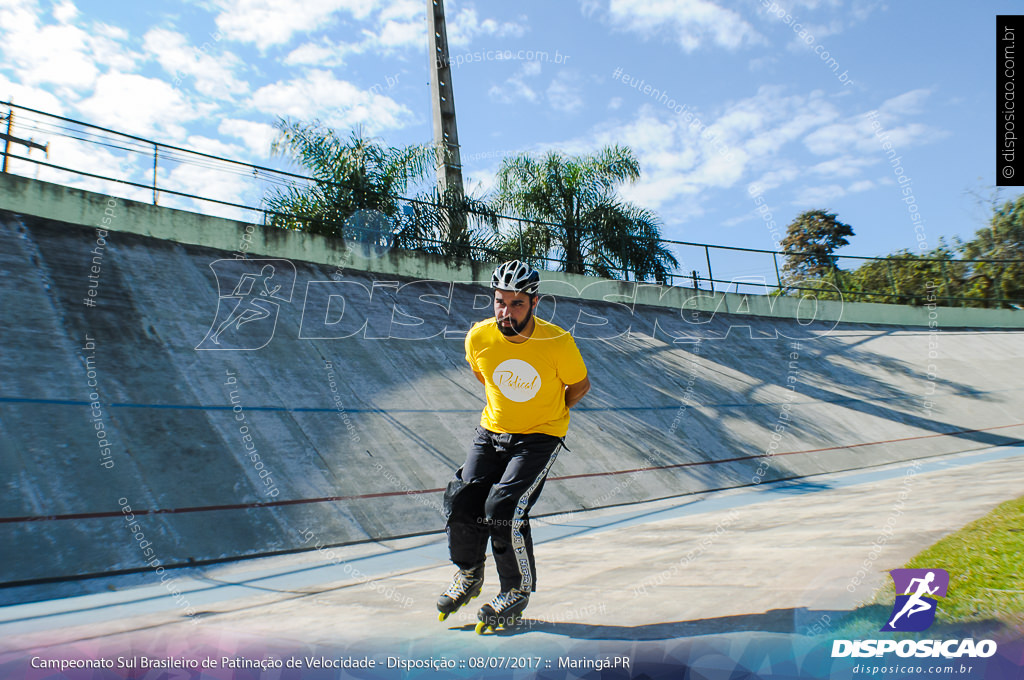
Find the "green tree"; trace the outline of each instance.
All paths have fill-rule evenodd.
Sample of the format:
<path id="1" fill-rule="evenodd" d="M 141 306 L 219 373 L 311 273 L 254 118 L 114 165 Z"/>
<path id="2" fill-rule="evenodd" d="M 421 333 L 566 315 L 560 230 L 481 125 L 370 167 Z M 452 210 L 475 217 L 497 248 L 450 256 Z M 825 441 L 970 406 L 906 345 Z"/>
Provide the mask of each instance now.
<path id="1" fill-rule="evenodd" d="M 856 301 L 920 305 L 932 302 L 940 304 L 956 304 L 941 298 L 962 296 L 963 282 L 967 268 L 964 264 L 954 259 L 954 249 L 940 239 L 939 246 L 931 251 L 918 255 L 904 248 L 882 259 L 870 260 L 843 277 L 849 292 L 848 299 Z"/>
<path id="2" fill-rule="evenodd" d="M 639 164 L 629 148 L 615 145 L 589 155 L 568 156 L 552 151 L 540 158 L 525 154 L 505 159 L 498 173 L 496 203 L 500 210 L 513 212 L 533 222 L 520 222 L 511 233 L 506 233 L 505 247 L 530 261 L 553 255 L 559 258 L 563 271 L 581 274 L 594 274 L 611 278 L 629 278 L 630 272 L 638 280 L 654 279 L 662 282 L 679 262 L 660 242 L 660 226 L 654 213 L 621 200 L 616 193 L 621 183 L 636 181 L 640 175 Z"/>
<path id="3" fill-rule="evenodd" d="M 310 184 L 274 190 L 265 201 L 272 212 L 272 226 L 308 231 L 316 234 L 365 241 L 377 241 L 388 238 L 386 223 L 398 219 L 400 211 L 398 197 L 404 195 L 411 183 L 421 178 L 434 167 L 435 151 L 430 144 L 400 148 L 386 146 L 376 140 L 365 138 L 360 130 L 353 131 L 346 141 L 317 121 L 305 123 L 279 119 L 276 124 L 278 135 L 271 147 L 272 152 L 289 158 L 303 167 L 315 179 Z M 375 219 L 362 217 L 380 213 Z"/>
<path id="4" fill-rule="evenodd" d="M 837 220 L 837 215 L 823 210 L 810 210 L 799 214 L 787 228 L 787 236 L 781 241 L 786 257 L 784 268 L 787 279 L 819 279 L 828 277 L 842 290 L 840 272 L 833 254 L 836 249 L 849 244 L 848 238 L 854 235 L 853 229 L 848 225 Z"/>
<path id="5" fill-rule="evenodd" d="M 998 298 L 1014 301 L 1010 303 L 978 302 L 985 306 L 1004 306 L 1024 303 L 1024 194 L 994 210 L 988 226 L 977 231 L 974 238 L 960 247 L 964 259 L 1009 260 L 1013 262 L 986 262 L 970 263 L 965 286 L 965 296 L 988 300 Z"/>

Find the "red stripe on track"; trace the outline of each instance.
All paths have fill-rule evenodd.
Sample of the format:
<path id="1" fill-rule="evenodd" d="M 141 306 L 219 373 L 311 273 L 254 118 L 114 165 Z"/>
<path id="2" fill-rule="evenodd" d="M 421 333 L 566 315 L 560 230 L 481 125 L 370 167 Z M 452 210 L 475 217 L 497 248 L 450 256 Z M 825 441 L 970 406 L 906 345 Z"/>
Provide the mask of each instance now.
<path id="1" fill-rule="evenodd" d="M 985 428 L 961 430 L 944 433 L 917 436 L 820 448 L 814 449 L 736 457 L 732 458 L 690 462 L 668 465 L 607 472 L 587 473 L 548 478 L 550 481 L 616 475 L 647 471 L 672 469 L 750 460 L 790 455 L 822 452 L 849 449 L 859 447 L 892 443 L 986 431 L 1023 426 L 1024 422 L 1014 424 Z"/>
<path id="2" fill-rule="evenodd" d="M 811 449 L 711 460 L 611 471 L 549 477 L 547 481 L 556 481 L 595 477 L 610 476 L 726 463 L 782 456 L 843 450 L 861 447 L 996 430 L 1024 426 L 1024 422 L 986 428 L 969 429 L 933 434 Z M 131 510 L 132 514 L 146 516 L 153 515 L 248 509 L 355 500 L 443 492 L 444 488 L 382 492 L 369 494 L 286 500 L 254 503 L 162 509 Z M 118 517 L 127 514 L 119 510 L 105 512 L 82 513 L 42 516 L 29 516 L 0 518 L 0 524 L 46 521 L 73 520 Z"/>

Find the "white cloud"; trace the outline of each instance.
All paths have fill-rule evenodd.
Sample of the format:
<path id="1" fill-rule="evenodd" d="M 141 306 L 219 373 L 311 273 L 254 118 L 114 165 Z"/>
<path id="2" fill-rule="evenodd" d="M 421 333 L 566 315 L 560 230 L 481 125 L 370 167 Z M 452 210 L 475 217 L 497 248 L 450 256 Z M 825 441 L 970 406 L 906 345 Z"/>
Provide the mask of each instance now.
<path id="1" fill-rule="evenodd" d="M 476 37 L 522 37 L 527 31 L 525 24 L 513 22 L 500 22 L 489 18 L 481 20 L 474 6 L 468 4 L 465 8 L 460 8 L 452 15 L 446 13 L 446 25 L 449 50 L 453 52 L 455 48 L 467 48 Z"/>
<path id="2" fill-rule="evenodd" d="M 871 156 L 861 157 L 843 155 L 814 165 L 809 168 L 810 172 L 820 175 L 839 178 L 846 177 L 854 177 L 862 174 L 865 168 L 875 163 L 877 159 Z"/>
<path id="3" fill-rule="evenodd" d="M 926 110 L 926 100 L 931 94 L 930 90 L 924 89 L 916 89 L 886 100 L 878 109 L 880 116 L 885 117 L 919 114 Z"/>
<path id="4" fill-rule="evenodd" d="M 821 208 L 826 207 L 833 201 L 846 195 L 846 190 L 840 185 L 833 184 L 829 185 L 816 187 L 807 187 L 798 192 L 791 204 L 795 206 L 800 207 L 806 207 Z"/>
<path id="5" fill-rule="evenodd" d="M 228 40 L 255 44 L 261 48 L 289 43 L 294 37 L 328 29 L 337 18 L 350 17 L 361 24 L 355 40 L 339 43 L 323 38 L 303 43 L 289 53 L 284 64 L 329 67 L 341 65 L 348 54 L 370 52 L 380 55 L 412 50 L 421 51 L 427 44 L 425 5 L 414 0 L 313 0 L 303 3 L 300 10 L 292 0 L 213 0 L 220 11 L 215 20 L 219 31 Z M 474 6 L 455 7 L 449 2 L 446 25 L 450 50 L 465 48 L 477 37 L 493 38 L 524 35 L 527 29 L 523 23 L 481 18 Z"/>
<path id="6" fill-rule="evenodd" d="M 842 22 L 834 19 L 825 24 L 815 24 L 809 22 L 802 24 L 800 32 L 792 31 L 788 47 L 791 51 L 798 52 L 809 51 L 815 49 L 820 45 L 822 50 L 827 50 L 826 38 L 841 33 L 844 28 Z"/>
<path id="7" fill-rule="evenodd" d="M 63 0 L 54 6 L 52 13 L 54 17 L 58 22 L 66 24 L 72 21 L 80 12 L 71 0 Z"/>
<path id="8" fill-rule="evenodd" d="M 56 136 L 47 139 L 49 146 L 47 162 L 67 168 L 119 178 L 126 178 L 146 183 L 151 180 L 152 157 L 129 153 L 63 136 Z M 45 167 L 37 167 L 28 172 L 27 168 L 21 171 L 28 176 L 85 190 L 127 197 L 147 201 L 152 200 L 152 193 L 142 189 L 134 189 L 125 185 Z M 29 156 L 41 159 L 43 154 L 33 151 Z"/>
<path id="9" fill-rule="evenodd" d="M 731 177 L 738 172 L 736 166 L 711 149 L 706 139 L 692 133 L 685 121 L 671 115 L 667 116 L 651 105 L 644 105 L 636 119 L 627 124 L 576 140 L 575 144 L 582 149 L 566 152 L 591 152 L 596 148 L 607 144 L 620 143 L 629 146 L 640 161 L 642 172 L 640 181 L 622 188 L 621 192 L 624 198 L 655 210 L 672 203 L 674 219 L 695 216 L 701 213 L 700 203 L 695 197 L 704 188 L 734 181 Z"/>
<path id="10" fill-rule="evenodd" d="M 407 107 L 380 93 L 370 90 L 360 89 L 350 82 L 337 80 L 332 74 L 323 70 L 311 70 L 301 79 L 290 78 L 262 87 L 253 94 L 249 101 L 249 105 L 269 114 L 290 117 L 303 120 L 319 119 L 328 126 L 344 131 L 362 125 L 371 135 L 388 129 L 401 129 L 413 119 L 413 114 Z"/>
<path id="11" fill-rule="evenodd" d="M 231 100 L 249 91 L 248 83 L 237 78 L 234 73 L 242 68 L 242 62 L 231 53 L 223 52 L 215 41 L 207 41 L 197 48 L 188 44 L 188 38 L 183 34 L 165 29 L 152 29 L 144 35 L 144 46 L 147 52 L 160 63 L 161 67 L 173 78 L 173 82 L 178 85 L 190 77 L 195 78 L 194 89 L 204 96 L 225 100 Z"/>
<path id="12" fill-rule="evenodd" d="M 378 49 L 377 51 L 383 50 L 385 53 L 406 48 L 417 48 L 422 49 L 427 46 L 427 38 L 425 34 L 425 24 L 421 21 L 401 21 L 389 20 L 382 25 L 373 43 Z"/>
<path id="13" fill-rule="evenodd" d="M 883 0 L 854 1 L 846 12 L 843 0 L 773 0 L 770 7 L 758 8 L 758 14 L 766 25 L 776 24 L 787 37 L 788 49 L 795 51 L 810 49 L 827 37 L 839 34 L 851 27 L 866 20 L 876 9 L 885 8 Z M 814 40 L 809 44 L 801 36 L 811 36 Z M 794 31 L 794 26 L 800 30 Z"/>
<path id="14" fill-rule="evenodd" d="M 687 52 L 691 52 L 709 43 L 718 47 L 734 50 L 748 44 L 763 42 L 763 37 L 738 13 L 706 0 L 609 0 L 610 21 L 649 37 L 668 31 L 673 33 L 680 46 Z"/>
<path id="15" fill-rule="evenodd" d="M 0 6 L 0 26 L 3 26 L 5 33 L 8 37 L 4 42 L 4 47 L 7 47 L 6 43 L 10 35 L 17 34 L 23 34 L 36 29 L 38 24 L 37 14 L 40 10 L 34 0 L 5 0 Z"/>
<path id="16" fill-rule="evenodd" d="M 929 93 L 925 90 L 914 90 L 885 101 L 871 117 L 862 113 L 822 127 L 807 135 L 804 141 L 808 150 L 817 155 L 841 155 L 854 150 L 877 157 L 881 152 L 882 142 L 889 142 L 901 152 L 911 147 L 933 142 L 946 136 L 946 132 L 926 124 L 913 122 L 904 122 L 907 117 L 923 111 L 925 100 Z"/>
<path id="17" fill-rule="evenodd" d="M 640 182 L 623 189 L 623 196 L 656 210 L 670 209 L 673 223 L 703 214 L 711 190 L 729 189 L 745 182 L 758 185 L 763 192 L 779 190 L 775 202 L 791 199 L 798 205 L 820 206 L 840 197 L 874 188 L 863 176 L 866 169 L 878 161 L 879 145 L 860 126 L 858 116 L 843 117 L 831 98 L 819 90 L 804 94 L 787 94 L 782 88 L 765 86 L 753 96 L 730 103 L 719 112 L 709 112 L 689 107 L 682 113 L 653 101 L 643 106 L 633 121 L 574 139 L 565 146 L 566 152 L 587 152 L 608 143 L 624 143 L 631 147 L 640 161 L 643 172 Z M 787 185 L 809 176 L 845 179 L 845 183 L 826 182 L 824 186 L 799 187 L 795 196 Z M 799 151 L 802 144 L 827 157 L 805 167 L 790 152 Z M 853 140 L 844 138 L 851 130 L 858 136 Z M 864 140 L 872 142 L 866 149 L 862 148 Z"/>
<path id="18" fill-rule="evenodd" d="M 789 163 L 787 163 L 781 167 L 777 167 L 761 175 L 762 176 L 758 179 L 751 183 L 757 186 L 761 192 L 768 192 L 774 189 L 791 182 L 798 178 L 801 174 L 800 170 L 795 166 Z"/>
<path id="19" fill-rule="evenodd" d="M 290 52 L 282 62 L 289 66 L 315 66 L 323 68 L 341 66 L 350 54 L 372 53 L 378 56 L 384 56 L 407 50 L 424 50 L 427 44 L 425 16 L 423 4 L 410 0 L 400 0 L 375 7 L 370 4 L 363 8 L 365 12 L 358 17 L 365 26 L 358 34 L 358 39 L 347 42 L 337 42 L 323 36 L 314 41 L 305 42 Z"/>
<path id="20" fill-rule="evenodd" d="M 68 115 L 66 108 L 69 102 L 65 99 L 56 96 L 49 90 L 33 86 L 28 86 L 8 79 L 0 72 L 0 98 L 7 100 L 10 96 L 14 103 L 39 110 L 55 113 L 59 115 Z M 17 121 L 18 113 L 14 121 Z"/>
<path id="21" fill-rule="evenodd" d="M 144 59 L 143 55 L 127 47 L 130 37 L 128 33 L 121 29 L 104 24 L 91 24 L 89 31 L 89 46 L 96 63 L 114 71 L 129 72 L 136 70 L 140 62 Z"/>
<path id="22" fill-rule="evenodd" d="M 522 63 L 515 73 L 500 85 L 493 85 L 487 92 L 492 100 L 505 104 L 509 104 L 521 101 L 536 102 L 541 101 L 538 92 L 541 86 L 534 86 L 527 82 L 527 78 L 535 78 L 543 72 L 541 62 L 529 61 Z M 549 105 L 554 109 L 563 113 L 573 113 L 583 108 L 582 86 L 579 76 L 573 72 L 562 71 L 551 81 L 543 92 Z"/>
<path id="23" fill-rule="evenodd" d="M 217 29 L 228 39 L 245 43 L 252 43 L 262 47 L 288 43 L 294 35 L 328 27 L 334 14 L 343 10 L 358 20 L 365 19 L 376 9 L 384 4 L 382 0 L 308 0 L 299 6 L 292 0 L 215 0 L 215 5 L 220 11 L 216 18 Z"/>
<path id="24" fill-rule="evenodd" d="M 176 191 L 197 196 L 245 205 L 253 205 L 257 202 L 258 190 L 256 183 L 249 177 L 190 164 L 181 164 L 159 175 L 158 185 Z M 178 197 L 169 194 L 160 199 L 161 204 L 234 219 L 251 220 L 256 213 L 210 202 Z"/>
<path id="25" fill-rule="evenodd" d="M 263 123 L 259 123 L 241 119 L 229 119 L 223 119 L 217 129 L 220 134 L 234 137 L 242 140 L 252 155 L 259 157 L 268 157 L 270 153 L 270 146 L 277 133 L 275 128 L 271 125 Z"/>
<path id="26" fill-rule="evenodd" d="M 182 140 L 186 136 L 184 124 L 203 117 L 210 113 L 209 107 L 200 106 L 186 100 L 180 91 L 161 79 L 149 78 L 136 74 L 108 73 L 98 79 L 92 96 L 79 104 L 78 109 L 90 117 L 91 122 L 138 135 Z"/>
<path id="27" fill-rule="evenodd" d="M 817 155 L 825 155 L 829 156 L 843 153 L 849 150 L 867 150 L 867 144 L 869 140 L 870 128 L 866 121 L 854 121 L 826 125 L 812 132 L 804 139 L 807 149 Z"/>
<path id="28" fill-rule="evenodd" d="M 425 4 L 417 0 L 393 0 L 382 7 L 379 16 L 380 20 L 385 21 L 393 20 L 408 21 L 418 21 L 421 25 L 425 25 Z"/>
<path id="29" fill-rule="evenodd" d="M 526 82 L 526 78 L 540 74 L 540 64 L 536 62 L 526 62 L 520 66 L 514 75 L 509 78 L 501 85 L 493 85 L 488 91 L 488 95 L 494 100 L 504 104 L 508 104 L 523 100 L 531 102 L 537 101 L 538 97 L 537 92 Z"/>
<path id="30" fill-rule="evenodd" d="M 326 67 L 335 67 L 344 64 L 345 50 L 326 40 L 316 43 L 304 43 L 289 53 L 282 62 L 287 66 L 299 66 L 308 65 Z"/>
<path id="31" fill-rule="evenodd" d="M 573 73 L 562 71 L 550 84 L 546 91 L 547 98 L 552 108 L 563 113 L 572 114 L 583 108 L 584 104 L 581 87 L 578 76 Z"/>
<path id="32" fill-rule="evenodd" d="M 0 8 L 0 25 L 4 30 L 0 48 L 6 58 L 6 68 L 25 86 L 57 86 L 60 98 L 75 100 L 79 93 L 91 90 L 104 67 L 127 71 L 134 70 L 140 57 L 125 46 L 127 35 L 101 23 L 74 25 L 70 23 L 78 17 L 78 11 L 71 2 L 64 2 L 53 8 L 53 16 L 60 23 L 44 23 L 42 10 L 31 0 L 7 0 Z"/>
<path id="33" fill-rule="evenodd" d="M 244 149 L 237 145 L 220 140 L 200 135 L 189 135 L 182 145 L 186 148 L 208 154 L 232 160 L 237 160 L 244 153 Z"/>
<path id="34" fill-rule="evenodd" d="M 30 31 L 15 30 L 6 34 L 3 41 L 3 49 L 9 62 L 14 64 L 22 81 L 31 85 L 52 84 L 82 90 L 89 90 L 100 73 L 89 53 L 87 33 L 77 27 L 65 25 L 49 25 L 41 27 L 35 26 Z"/>
<path id="35" fill-rule="evenodd" d="M 768 70 L 774 71 L 774 67 L 778 62 L 778 58 L 772 54 L 751 59 L 748 63 L 748 69 L 753 72 L 770 71 Z"/>

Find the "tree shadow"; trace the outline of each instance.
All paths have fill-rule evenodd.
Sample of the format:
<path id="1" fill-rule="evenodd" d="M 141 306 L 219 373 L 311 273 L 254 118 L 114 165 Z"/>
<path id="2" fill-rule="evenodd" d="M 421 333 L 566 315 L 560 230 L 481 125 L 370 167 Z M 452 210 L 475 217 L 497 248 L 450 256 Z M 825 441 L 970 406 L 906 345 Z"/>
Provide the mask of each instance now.
<path id="1" fill-rule="evenodd" d="M 843 329 L 843 336 L 828 335 L 829 328 L 820 324 L 801 329 L 809 337 L 795 341 L 777 335 L 781 320 L 718 316 L 695 328 L 706 338 L 697 342 L 679 342 L 680 336 L 653 330 L 662 313 L 636 308 L 628 315 L 615 304 L 587 303 L 608 315 L 610 329 L 631 333 L 640 325 L 650 334 L 578 342 L 588 362 L 602 368 L 603 355 L 628 355 L 636 375 L 630 376 L 650 385 L 651 401 L 635 411 L 621 408 L 623 389 L 603 393 L 599 390 L 588 398 L 588 405 L 606 396 L 608 412 L 601 415 L 606 424 L 645 435 L 630 441 L 631 448 L 648 445 L 655 463 L 683 468 L 676 471 L 711 488 L 734 486 L 753 473 L 760 460 L 738 461 L 767 452 L 773 428 L 783 425 L 789 445 L 772 446 L 773 452 L 822 448 L 819 459 L 829 451 L 859 453 L 859 447 L 874 441 L 887 446 L 881 454 L 859 459 L 876 465 L 920 456 L 901 452 L 898 441 L 933 437 L 970 442 L 972 448 L 1021 444 L 1021 438 L 982 429 L 991 422 L 968 425 L 923 407 L 925 395 L 937 390 L 946 402 L 953 397 L 984 403 L 1006 403 L 994 394 L 926 371 L 927 340 L 923 340 L 921 363 L 883 354 L 890 346 L 880 344 L 875 352 L 863 345 L 915 329 L 882 329 L 862 323 Z M 769 480 L 808 474 L 807 466 L 789 464 L 775 457 Z M 868 423 L 878 418 L 879 429 L 851 442 L 836 434 L 851 429 L 847 424 Z M 783 422 L 781 410 L 791 399 L 793 417 Z M 792 344 L 798 348 L 795 369 L 790 356 Z M 702 467 L 704 461 L 735 461 Z M 850 333 L 864 335 L 849 342 Z"/>

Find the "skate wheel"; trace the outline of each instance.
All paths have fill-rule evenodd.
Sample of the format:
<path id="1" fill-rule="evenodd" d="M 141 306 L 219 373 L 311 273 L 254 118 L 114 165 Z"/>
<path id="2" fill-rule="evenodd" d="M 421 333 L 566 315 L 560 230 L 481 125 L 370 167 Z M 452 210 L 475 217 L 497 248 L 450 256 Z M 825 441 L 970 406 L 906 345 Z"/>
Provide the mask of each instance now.
<path id="1" fill-rule="evenodd" d="M 448 617 L 450 613 L 443 612 L 439 612 L 438 616 L 438 620 L 441 622 L 445 621 Z"/>
<path id="2" fill-rule="evenodd" d="M 477 635 L 482 635 L 486 632 L 489 627 L 489 623 L 481 621 L 476 624 L 475 631 Z"/>

